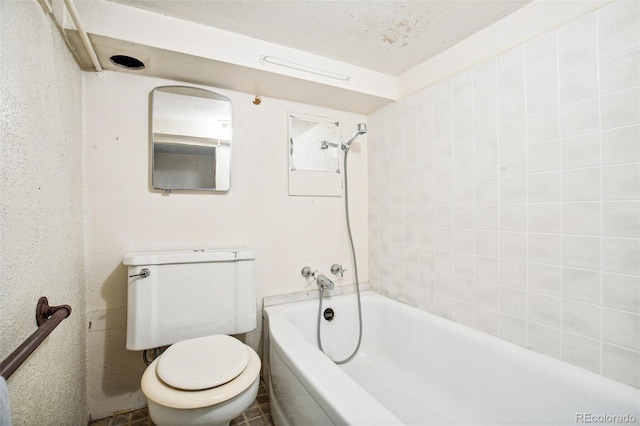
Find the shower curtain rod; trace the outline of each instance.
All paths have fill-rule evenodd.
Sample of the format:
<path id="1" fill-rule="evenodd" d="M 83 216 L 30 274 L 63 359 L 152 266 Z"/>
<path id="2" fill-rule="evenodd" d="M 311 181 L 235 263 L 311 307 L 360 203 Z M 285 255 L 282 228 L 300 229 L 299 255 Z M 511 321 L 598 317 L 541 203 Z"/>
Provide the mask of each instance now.
<path id="1" fill-rule="evenodd" d="M 67 305 L 53 306 L 49 306 L 48 301 L 46 297 L 41 297 L 38 301 L 36 308 L 36 322 L 39 328 L 16 349 L 0 363 L 0 375 L 7 379 L 11 376 L 57 326 L 66 318 L 71 314 L 71 307 Z"/>

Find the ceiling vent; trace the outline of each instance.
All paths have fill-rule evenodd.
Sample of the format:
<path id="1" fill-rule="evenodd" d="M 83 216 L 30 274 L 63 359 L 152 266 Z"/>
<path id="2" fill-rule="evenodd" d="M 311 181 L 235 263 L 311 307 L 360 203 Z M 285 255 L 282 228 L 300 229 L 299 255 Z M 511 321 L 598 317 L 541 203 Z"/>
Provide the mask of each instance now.
<path id="1" fill-rule="evenodd" d="M 115 65 L 129 70 L 141 70 L 145 68 L 145 66 L 143 62 L 137 59 L 130 56 L 124 55 L 114 55 L 110 57 L 110 61 Z"/>

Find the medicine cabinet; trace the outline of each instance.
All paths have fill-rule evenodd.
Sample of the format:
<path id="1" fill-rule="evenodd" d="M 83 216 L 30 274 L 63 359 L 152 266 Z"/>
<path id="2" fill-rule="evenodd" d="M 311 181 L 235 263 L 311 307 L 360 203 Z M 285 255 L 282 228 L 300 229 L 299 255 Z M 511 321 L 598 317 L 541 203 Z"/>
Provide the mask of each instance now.
<path id="1" fill-rule="evenodd" d="M 208 90 L 198 88 L 181 86 L 165 86 L 155 88 L 151 95 L 152 172 L 152 187 L 169 192 L 176 190 L 229 191 L 230 186 L 231 143 L 232 139 L 232 111 L 230 99 L 224 96 Z"/>
<path id="2" fill-rule="evenodd" d="M 338 148 L 323 145 L 323 141 L 335 144 L 341 142 L 341 133 L 340 122 L 334 119 L 304 114 L 288 113 L 289 191 L 289 195 L 326 196 L 342 196 L 342 178 L 339 161 L 341 152 Z"/>

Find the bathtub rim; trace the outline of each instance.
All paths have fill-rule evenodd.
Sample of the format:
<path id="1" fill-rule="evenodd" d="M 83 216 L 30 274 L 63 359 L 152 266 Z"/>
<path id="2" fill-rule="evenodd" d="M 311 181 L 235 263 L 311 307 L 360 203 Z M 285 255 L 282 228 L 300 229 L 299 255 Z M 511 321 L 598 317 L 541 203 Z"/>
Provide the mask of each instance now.
<path id="1" fill-rule="evenodd" d="M 293 356 L 282 349 L 282 340 L 287 339 L 287 335 L 300 334 L 299 330 L 294 327 L 282 313 L 294 304 L 311 302 L 307 300 L 274 305 L 263 308 L 263 316 L 268 325 L 269 341 L 269 348 L 275 351 L 290 371 L 325 413 L 335 424 L 372 425 L 401 425 L 405 424 L 352 378 L 334 364 L 327 356 L 301 336 L 299 340 L 288 339 L 286 343 L 288 347 L 294 346 Z M 354 410 L 354 407 L 366 406 L 368 410 Z M 342 294 L 331 297 L 348 297 L 352 294 Z M 341 383 L 341 387 L 336 391 L 335 382 Z M 366 291 L 370 294 L 378 296 L 377 293 Z M 271 387 L 271 377 L 268 383 Z M 274 327 L 277 331 L 273 332 Z"/>
<path id="2" fill-rule="evenodd" d="M 640 389 L 545 354 L 540 353 L 529 348 L 481 331 L 463 324 L 369 290 L 362 293 L 363 301 L 369 300 L 393 304 L 396 308 L 413 315 L 422 316 L 452 331 L 460 333 L 465 337 L 494 344 L 512 356 L 523 356 L 528 360 L 557 372 L 566 377 L 591 382 L 598 384 L 614 395 L 618 395 L 624 399 L 637 398 L 640 393 Z M 338 408 L 335 414 L 339 416 L 348 406 L 341 405 L 341 400 L 313 393 L 314 387 L 309 384 L 326 383 L 320 388 L 324 393 L 333 380 L 324 381 L 327 375 L 312 374 L 308 377 L 304 377 L 308 365 L 317 362 L 319 367 L 327 368 L 335 365 L 326 356 L 310 343 L 288 319 L 286 311 L 293 309 L 309 309 L 309 305 L 316 304 L 314 300 L 303 300 L 264 307 L 264 314 L 270 322 L 280 327 L 280 320 L 284 323 L 286 332 L 280 334 L 279 339 L 286 338 L 286 334 L 297 333 L 301 340 L 296 342 L 296 347 L 306 346 L 305 357 L 300 358 L 299 354 L 294 355 L 294 359 L 282 349 L 278 351 L 290 370 L 313 397 L 321 397 L 322 404 L 327 404 L 330 409 L 334 403 Z M 395 423 L 405 424 L 388 410 L 359 384 L 339 368 L 332 368 L 331 377 L 336 380 L 344 380 L 354 392 L 366 393 L 374 403 L 396 419 Z M 337 301 L 346 299 L 350 294 L 333 296 L 328 299 Z M 353 421 L 343 418 L 339 423 L 356 424 L 365 424 L 358 420 Z M 285 344 L 289 347 L 294 339 L 288 339 Z M 273 339 L 272 327 L 269 327 L 270 338 Z M 309 364 L 308 359 L 314 361 Z"/>

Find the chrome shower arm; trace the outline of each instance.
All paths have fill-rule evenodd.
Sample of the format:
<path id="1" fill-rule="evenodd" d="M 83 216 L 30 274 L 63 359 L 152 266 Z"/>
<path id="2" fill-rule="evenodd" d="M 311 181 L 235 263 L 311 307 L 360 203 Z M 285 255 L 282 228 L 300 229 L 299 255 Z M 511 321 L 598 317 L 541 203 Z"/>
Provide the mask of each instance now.
<path id="1" fill-rule="evenodd" d="M 341 148 L 344 152 L 348 151 L 351 145 L 358 136 L 367 133 L 367 125 L 364 123 L 358 123 L 356 132 L 353 135 L 347 142 L 339 143 L 334 143 L 326 141 L 321 141 L 321 146 L 320 148 L 324 150 L 330 147 Z"/>
<path id="2" fill-rule="evenodd" d="M 339 146 L 339 144 L 326 141 L 322 141 L 321 144 L 321 149 L 323 149 L 324 150 L 329 148 L 327 147 L 333 147 L 338 148 Z"/>
<path id="3" fill-rule="evenodd" d="M 350 146 L 353 142 L 361 133 L 360 133 L 356 131 L 353 135 L 347 142 L 342 144 L 344 150 L 344 146 Z"/>

